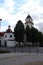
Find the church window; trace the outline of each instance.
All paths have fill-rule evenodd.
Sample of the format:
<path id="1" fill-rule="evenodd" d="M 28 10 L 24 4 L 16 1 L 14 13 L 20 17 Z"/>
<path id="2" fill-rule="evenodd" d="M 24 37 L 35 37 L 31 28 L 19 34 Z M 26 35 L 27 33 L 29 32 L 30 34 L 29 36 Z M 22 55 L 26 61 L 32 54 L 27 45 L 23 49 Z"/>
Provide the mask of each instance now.
<path id="1" fill-rule="evenodd" d="M 12 35 L 10 35 L 10 38 L 12 38 Z"/>

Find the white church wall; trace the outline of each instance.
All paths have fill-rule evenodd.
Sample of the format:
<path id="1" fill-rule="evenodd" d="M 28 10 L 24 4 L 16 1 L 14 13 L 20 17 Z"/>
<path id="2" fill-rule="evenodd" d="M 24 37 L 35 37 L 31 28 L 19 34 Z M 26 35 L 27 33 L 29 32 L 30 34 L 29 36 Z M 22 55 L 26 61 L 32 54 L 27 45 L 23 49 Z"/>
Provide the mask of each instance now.
<path id="1" fill-rule="evenodd" d="M 7 47 L 15 47 L 15 42 L 13 41 L 7 41 Z"/>
<path id="2" fill-rule="evenodd" d="M 14 47 L 15 45 L 15 41 L 14 40 L 15 38 L 13 33 L 5 33 L 4 36 L 4 44 L 5 46 L 5 42 L 6 40 L 7 47 Z"/>
<path id="3" fill-rule="evenodd" d="M 12 33 L 5 33 L 4 38 L 5 40 L 12 39 L 12 40 L 15 39 L 14 34 Z M 12 36 L 12 37 L 9 36 L 13 35 Z"/>
<path id="4" fill-rule="evenodd" d="M 27 25 L 31 28 L 32 28 L 32 24 L 30 23 L 26 24 L 25 25 L 25 29 Z"/>

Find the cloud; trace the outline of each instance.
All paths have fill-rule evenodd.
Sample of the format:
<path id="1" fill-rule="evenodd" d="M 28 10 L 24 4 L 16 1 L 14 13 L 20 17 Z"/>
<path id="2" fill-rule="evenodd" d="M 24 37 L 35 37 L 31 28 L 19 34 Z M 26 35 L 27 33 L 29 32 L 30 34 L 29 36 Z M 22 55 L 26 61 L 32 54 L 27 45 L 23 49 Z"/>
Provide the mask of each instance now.
<path id="1" fill-rule="evenodd" d="M 4 2 L 2 6 L 0 6 L 0 18 L 2 18 L 4 20 L 1 22 L 6 21 L 12 26 L 12 29 L 16 24 L 19 19 L 23 21 L 23 23 L 25 23 L 25 19 L 28 14 L 30 14 L 33 19 L 34 25 L 34 26 L 37 25 L 37 27 L 38 27 L 37 23 L 38 24 L 43 22 L 43 8 L 40 4 L 40 1 L 42 0 L 27 0 L 26 3 L 22 4 L 17 4 L 17 1 L 15 0 L 4 0 Z M 41 27 L 41 26 L 40 25 L 40 27 Z"/>
<path id="2" fill-rule="evenodd" d="M 4 0 L 3 6 L 9 13 L 13 13 L 15 9 L 14 4 L 15 6 L 16 2 L 12 0 Z"/>
<path id="3" fill-rule="evenodd" d="M 38 29 L 39 31 L 43 32 L 43 22 L 39 22 L 41 23 L 35 24 L 35 25 Z"/>
<path id="4" fill-rule="evenodd" d="M 24 18 L 29 14 L 32 16 L 34 24 L 35 23 L 36 23 L 41 22 L 38 20 L 43 20 L 43 14 L 42 16 L 43 12 L 43 7 L 42 7 L 39 5 L 40 1 L 41 0 L 35 0 L 37 1 L 32 0 L 28 0 L 27 3 L 26 3 L 17 9 L 20 11 L 18 13 L 25 16 L 24 17 Z M 37 21 L 38 22 L 36 22 L 36 21 Z"/>

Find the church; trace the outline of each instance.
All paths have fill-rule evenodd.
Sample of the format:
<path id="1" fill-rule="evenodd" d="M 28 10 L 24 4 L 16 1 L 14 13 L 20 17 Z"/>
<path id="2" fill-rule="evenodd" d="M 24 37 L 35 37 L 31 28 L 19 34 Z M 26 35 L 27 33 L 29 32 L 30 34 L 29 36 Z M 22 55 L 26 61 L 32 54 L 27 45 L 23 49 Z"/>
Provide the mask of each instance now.
<path id="1" fill-rule="evenodd" d="M 0 32 L 0 48 L 1 46 L 8 47 L 15 47 L 16 43 L 16 42 L 15 38 L 14 33 L 11 29 L 11 26 L 9 25 L 7 30 L 4 32 Z M 31 28 L 33 27 L 33 20 L 31 16 L 29 15 L 28 15 L 25 20 L 24 27 L 25 29 L 27 25 Z"/>
<path id="2" fill-rule="evenodd" d="M 7 30 L 4 32 L 0 32 L 0 46 L 10 47 L 14 47 L 15 45 L 15 41 L 14 32 L 12 32 L 10 25 L 9 25 Z"/>

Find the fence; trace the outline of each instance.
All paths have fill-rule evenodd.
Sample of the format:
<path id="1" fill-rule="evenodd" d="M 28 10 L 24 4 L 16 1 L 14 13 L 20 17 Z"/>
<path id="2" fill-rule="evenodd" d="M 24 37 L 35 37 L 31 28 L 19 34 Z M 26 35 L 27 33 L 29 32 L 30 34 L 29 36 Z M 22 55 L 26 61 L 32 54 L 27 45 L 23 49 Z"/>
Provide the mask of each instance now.
<path id="1" fill-rule="evenodd" d="M 19 52 L 22 53 L 43 53 L 43 47 L 0 47 L 0 50 L 6 50 L 17 53 Z"/>

